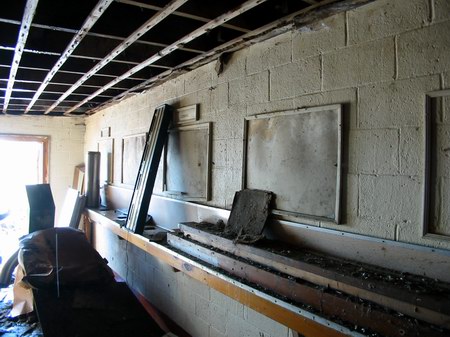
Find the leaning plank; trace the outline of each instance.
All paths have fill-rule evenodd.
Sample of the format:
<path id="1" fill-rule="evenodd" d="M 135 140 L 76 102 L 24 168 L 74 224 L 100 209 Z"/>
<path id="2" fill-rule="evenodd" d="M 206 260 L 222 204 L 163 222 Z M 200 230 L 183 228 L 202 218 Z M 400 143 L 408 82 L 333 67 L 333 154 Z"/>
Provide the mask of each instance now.
<path id="1" fill-rule="evenodd" d="M 450 306 L 449 289 L 436 289 L 436 294 L 421 294 L 414 287 L 410 290 L 371 278 L 365 279 L 346 274 L 339 270 L 343 264 L 352 264 L 349 262 L 340 260 L 339 268 L 333 268 L 333 264 L 328 264 L 326 269 L 317 265 L 274 253 L 269 250 L 246 245 L 234 244 L 232 240 L 192 227 L 193 223 L 180 224 L 180 230 L 187 236 L 196 241 L 225 251 L 240 257 L 262 264 L 275 270 L 321 286 L 328 287 L 378 304 L 418 319 L 450 329 L 450 318 L 448 313 Z M 382 273 L 377 269 L 378 276 Z M 355 265 L 354 271 L 359 268 Z"/>
<path id="2" fill-rule="evenodd" d="M 147 220 L 147 214 L 159 164 L 163 147 L 167 138 L 167 131 L 172 118 L 172 106 L 165 104 L 155 109 L 143 153 L 130 205 L 126 224 L 126 228 L 137 234 L 142 234 Z"/>
<path id="3" fill-rule="evenodd" d="M 291 277 L 266 270 L 257 265 L 247 263 L 229 256 L 218 250 L 212 250 L 199 244 L 169 233 L 166 240 L 171 246 L 242 279 L 295 302 L 309 306 L 316 311 L 329 317 L 343 321 L 353 326 L 367 330 L 373 331 L 389 337 L 422 336 L 427 337 L 438 336 L 442 337 L 448 336 L 448 332 L 438 330 L 428 325 L 406 316 L 399 316 L 371 303 L 339 294 L 317 286 L 308 282 L 297 280 Z"/>

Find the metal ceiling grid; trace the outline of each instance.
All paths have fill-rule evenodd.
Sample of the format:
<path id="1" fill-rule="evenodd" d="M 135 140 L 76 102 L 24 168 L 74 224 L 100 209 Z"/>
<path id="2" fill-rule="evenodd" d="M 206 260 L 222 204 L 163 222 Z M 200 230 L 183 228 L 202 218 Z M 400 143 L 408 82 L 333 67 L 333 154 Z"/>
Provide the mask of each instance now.
<path id="1" fill-rule="evenodd" d="M 239 45 L 244 45 L 276 28 L 294 23 L 298 15 L 319 9 L 324 10 L 338 3 L 363 3 L 370 0 L 237 0 L 218 1 L 200 0 L 64 0 L 15 0 L 4 3 L 0 18 L 0 111 L 6 114 L 59 115 L 79 115 L 94 113 L 97 109 L 120 99 L 129 93 L 141 91 L 188 67 L 192 68 L 218 56 L 224 52 L 236 50 Z"/>

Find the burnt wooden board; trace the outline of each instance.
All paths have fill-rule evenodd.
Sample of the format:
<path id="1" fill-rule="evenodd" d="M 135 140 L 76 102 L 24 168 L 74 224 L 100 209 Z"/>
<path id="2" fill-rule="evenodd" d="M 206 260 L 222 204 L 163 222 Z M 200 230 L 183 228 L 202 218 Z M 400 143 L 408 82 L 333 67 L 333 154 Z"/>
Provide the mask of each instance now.
<path id="1" fill-rule="evenodd" d="M 331 288 L 368 300 L 427 322 L 449 328 L 450 300 L 450 286 L 422 277 L 416 277 L 342 259 L 328 257 L 310 252 L 295 252 L 294 248 L 284 246 L 284 250 L 276 249 L 268 244 L 261 243 L 259 247 L 237 244 L 231 240 L 220 236 L 219 232 L 208 233 L 206 224 L 185 223 L 180 225 L 180 230 L 188 237 L 203 244 L 214 247 L 243 258 L 248 259 L 269 267 L 275 270 L 322 286 Z M 326 260 L 326 265 L 319 265 L 318 260 Z M 286 255 L 281 255 L 282 251 Z"/>
<path id="2" fill-rule="evenodd" d="M 346 322 L 351 325 L 361 327 L 367 330 L 376 332 L 389 337 L 420 336 L 426 337 L 437 336 L 443 337 L 448 335 L 448 331 L 438 330 L 427 324 L 423 324 L 414 319 L 388 311 L 377 305 L 337 293 L 310 283 L 264 269 L 253 263 L 232 257 L 217 249 L 213 250 L 198 243 L 185 239 L 173 234 L 168 233 L 167 241 L 171 246 L 208 263 L 246 281 L 298 303 L 309 306 L 315 311 L 323 315 Z"/>
<path id="3" fill-rule="evenodd" d="M 267 191 L 257 190 L 245 189 L 235 193 L 232 207 L 229 219 L 225 230 L 229 233 L 235 235 L 236 240 L 246 242 L 254 242 L 260 239 L 269 214 L 269 208 L 272 197 L 272 193 Z"/>

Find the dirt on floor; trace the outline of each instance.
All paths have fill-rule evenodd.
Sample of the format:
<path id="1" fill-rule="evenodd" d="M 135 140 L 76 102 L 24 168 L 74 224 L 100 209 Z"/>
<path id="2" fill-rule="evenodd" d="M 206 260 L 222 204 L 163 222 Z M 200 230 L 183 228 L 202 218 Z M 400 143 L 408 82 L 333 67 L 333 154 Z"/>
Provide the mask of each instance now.
<path id="1" fill-rule="evenodd" d="M 0 337 L 43 337 L 43 334 L 36 316 L 34 313 L 13 318 L 9 318 L 9 314 L 13 304 L 13 295 L 12 286 L 0 289 Z"/>

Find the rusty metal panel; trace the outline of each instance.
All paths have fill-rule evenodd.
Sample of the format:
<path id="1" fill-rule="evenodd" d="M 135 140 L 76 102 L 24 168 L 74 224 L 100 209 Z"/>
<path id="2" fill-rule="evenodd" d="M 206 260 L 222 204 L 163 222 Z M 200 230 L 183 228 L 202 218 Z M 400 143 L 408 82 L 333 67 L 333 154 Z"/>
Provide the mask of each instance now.
<path id="1" fill-rule="evenodd" d="M 320 107 L 279 112 L 247 117 L 245 130 L 246 134 L 244 167 L 244 187 L 272 191 L 275 195 L 275 209 L 281 214 L 293 216 L 306 216 L 326 219 L 339 223 L 341 152 L 341 139 L 342 133 L 340 104 Z"/>

